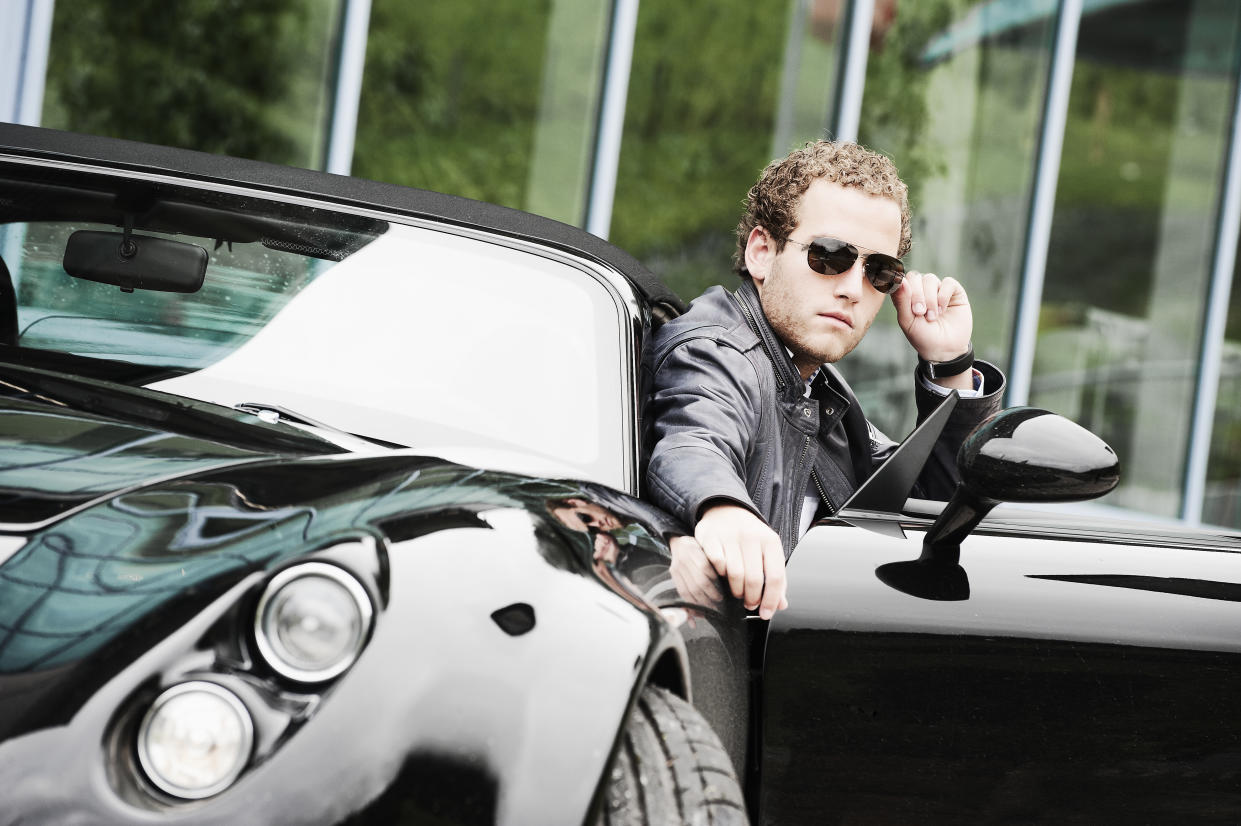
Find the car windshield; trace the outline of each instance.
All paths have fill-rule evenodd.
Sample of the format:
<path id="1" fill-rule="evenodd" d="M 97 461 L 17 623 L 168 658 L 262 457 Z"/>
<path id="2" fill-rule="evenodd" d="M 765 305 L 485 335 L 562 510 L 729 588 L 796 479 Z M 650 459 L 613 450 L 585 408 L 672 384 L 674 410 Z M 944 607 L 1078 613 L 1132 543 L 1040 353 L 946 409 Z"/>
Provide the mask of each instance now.
<path id="1" fill-rule="evenodd" d="M 236 193 L 80 172 L 13 165 L 0 169 L 0 361 L 157 391 L 230 407 L 245 403 L 294 411 L 299 417 L 371 439 L 468 460 L 511 466 L 515 457 L 530 457 L 539 473 L 557 470 L 625 487 L 622 316 L 614 291 L 588 272 L 535 249 L 476 233 L 441 230 Z"/>

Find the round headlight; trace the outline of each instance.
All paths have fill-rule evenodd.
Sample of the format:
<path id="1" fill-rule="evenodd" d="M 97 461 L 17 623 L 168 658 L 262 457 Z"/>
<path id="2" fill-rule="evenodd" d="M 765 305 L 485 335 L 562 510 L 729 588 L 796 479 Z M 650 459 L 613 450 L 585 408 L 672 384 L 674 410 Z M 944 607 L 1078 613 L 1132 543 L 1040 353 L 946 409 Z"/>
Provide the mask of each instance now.
<path id="1" fill-rule="evenodd" d="M 143 719 L 138 732 L 138 755 L 141 766 L 152 783 L 163 791 L 180 798 L 199 799 L 213 795 L 230 786 L 246 765 L 253 740 L 253 725 L 249 712 L 237 696 L 217 684 L 200 681 L 191 681 L 171 687 L 158 697 Z"/>
<path id="2" fill-rule="evenodd" d="M 319 682 L 339 675 L 352 664 L 360 653 L 370 626 L 372 607 L 367 593 L 358 581 L 339 567 L 323 563 L 307 563 L 284 571 L 272 579 L 259 602 L 256 619 L 256 639 L 260 653 L 272 668 L 285 677 L 304 682 Z"/>

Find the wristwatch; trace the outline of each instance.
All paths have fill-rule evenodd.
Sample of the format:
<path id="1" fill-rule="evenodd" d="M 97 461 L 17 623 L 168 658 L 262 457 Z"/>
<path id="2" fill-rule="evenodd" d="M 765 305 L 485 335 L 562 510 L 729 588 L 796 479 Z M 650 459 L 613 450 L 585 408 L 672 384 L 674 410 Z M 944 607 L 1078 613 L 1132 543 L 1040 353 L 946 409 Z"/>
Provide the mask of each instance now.
<path id="1" fill-rule="evenodd" d="M 919 358 L 919 367 L 929 379 L 939 379 L 959 375 L 972 367 L 974 360 L 974 351 L 971 343 L 963 354 L 950 360 L 944 361 L 929 361 Z"/>

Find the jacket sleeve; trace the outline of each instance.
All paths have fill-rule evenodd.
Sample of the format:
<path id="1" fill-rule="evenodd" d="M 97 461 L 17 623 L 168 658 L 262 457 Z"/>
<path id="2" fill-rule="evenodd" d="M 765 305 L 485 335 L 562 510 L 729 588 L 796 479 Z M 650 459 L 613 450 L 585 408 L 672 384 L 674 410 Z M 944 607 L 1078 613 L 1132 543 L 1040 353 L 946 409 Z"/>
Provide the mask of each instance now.
<path id="1" fill-rule="evenodd" d="M 740 351 L 709 338 L 693 338 L 677 344 L 654 366 L 644 412 L 644 431 L 649 460 L 643 481 L 646 497 L 694 529 L 702 505 L 713 498 L 728 499 L 759 514 L 744 483 L 747 453 L 754 433 L 759 432 L 762 409 L 757 372 L 748 358 Z"/>
<path id="2" fill-rule="evenodd" d="M 956 463 L 958 450 L 966 438 L 981 422 L 1001 409 L 1005 380 L 1003 373 L 993 365 L 984 361 L 975 361 L 974 368 L 982 372 L 985 395 L 971 398 L 961 398 L 950 416 L 931 453 L 923 470 L 914 486 L 912 495 L 921 498 L 946 501 L 953 493 L 960 479 Z M 934 410 L 944 398 L 924 387 L 915 374 L 916 398 L 919 423 Z"/>

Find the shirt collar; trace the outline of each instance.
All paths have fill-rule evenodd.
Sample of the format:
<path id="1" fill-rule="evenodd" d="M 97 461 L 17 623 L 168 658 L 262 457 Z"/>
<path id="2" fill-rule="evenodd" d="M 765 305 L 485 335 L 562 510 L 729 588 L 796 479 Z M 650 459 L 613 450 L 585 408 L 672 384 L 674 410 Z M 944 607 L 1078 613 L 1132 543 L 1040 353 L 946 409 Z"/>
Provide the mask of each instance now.
<path id="1" fill-rule="evenodd" d="M 815 380 L 822 377 L 825 383 L 827 378 L 823 373 L 823 367 L 821 364 L 810 377 L 804 381 L 804 391 L 803 395 L 808 397 L 810 393 Z M 791 350 L 785 346 L 784 350 L 795 366 L 794 356 Z M 798 374 L 800 378 L 800 372 Z"/>

